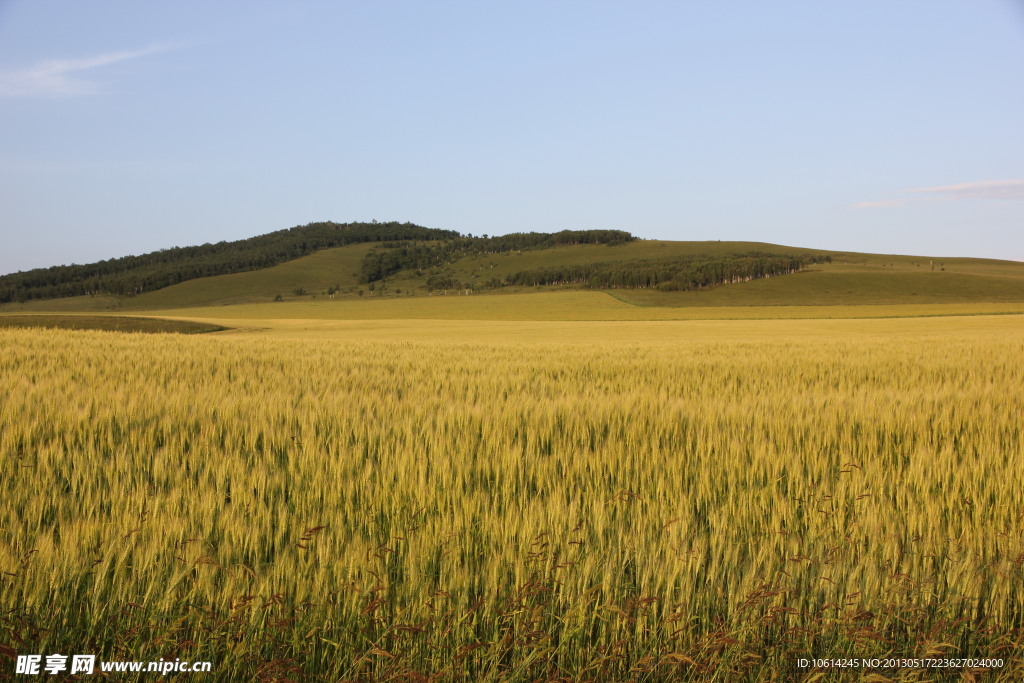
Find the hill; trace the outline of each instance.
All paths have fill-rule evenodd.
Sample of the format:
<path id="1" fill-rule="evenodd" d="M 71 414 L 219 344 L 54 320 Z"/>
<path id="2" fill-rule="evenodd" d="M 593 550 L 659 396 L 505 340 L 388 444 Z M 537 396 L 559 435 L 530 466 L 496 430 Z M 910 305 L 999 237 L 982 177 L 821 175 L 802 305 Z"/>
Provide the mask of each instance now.
<path id="1" fill-rule="evenodd" d="M 143 311 L 287 301 L 300 302 L 380 301 L 390 299 L 461 294 L 499 294 L 588 289 L 604 293 L 627 305 L 646 307 L 747 307 L 751 306 L 920 305 L 1024 302 L 1024 263 L 983 259 L 885 255 L 816 250 L 765 243 L 716 241 L 685 242 L 642 240 L 622 231 L 570 231 L 475 237 L 408 224 L 352 224 L 316 223 L 234 243 L 186 248 L 80 266 L 65 266 L 0 277 L 0 291 L 32 282 L 34 287 L 0 305 L 2 311 Z M 45 299 L 53 288 L 84 282 L 70 277 L 74 268 L 79 275 L 109 267 L 113 262 L 125 266 L 118 282 L 158 275 L 181 280 L 166 286 L 125 293 L 91 290 L 83 296 Z M 252 268 L 256 254 L 278 259 L 290 249 L 310 252 L 266 267 Z M 241 268 L 245 270 L 187 278 L 216 260 L 226 269 Z M 67 276 L 63 285 L 47 285 L 44 274 Z M 200 254 L 198 263 L 189 262 L 190 249 Z"/>
<path id="2" fill-rule="evenodd" d="M 0 302 L 22 302 L 34 299 L 48 299 L 90 295 L 131 296 L 190 280 L 218 275 L 256 270 L 274 266 L 326 248 L 358 243 L 392 240 L 426 240 L 449 239 L 460 236 L 454 231 L 430 229 L 408 223 L 360 223 L 340 224 L 320 221 L 243 240 L 161 250 L 137 256 L 128 256 L 82 265 L 73 264 L 33 270 L 0 276 Z"/>
<path id="3" fill-rule="evenodd" d="M 426 228 L 408 223 L 374 223 L 335 224 L 331 222 L 313 223 L 238 241 L 161 250 L 138 256 L 129 256 L 83 265 L 55 266 L 0 276 L 0 303 L 23 303 L 29 301 L 87 296 L 92 297 L 132 297 L 193 280 L 266 269 L 333 247 L 378 242 L 379 247 L 363 252 L 358 276 L 361 282 L 372 283 L 405 269 L 437 266 L 470 254 L 542 248 L 568 244 L 618 244 L 636 240 L 630 233 L 612 230 L 562 231 L 555 233 L 517 233 L 496 237 L 462 235 L 454 231 Z M 329 287 L 329 294 L 334 294 L 337 287 Z"/>

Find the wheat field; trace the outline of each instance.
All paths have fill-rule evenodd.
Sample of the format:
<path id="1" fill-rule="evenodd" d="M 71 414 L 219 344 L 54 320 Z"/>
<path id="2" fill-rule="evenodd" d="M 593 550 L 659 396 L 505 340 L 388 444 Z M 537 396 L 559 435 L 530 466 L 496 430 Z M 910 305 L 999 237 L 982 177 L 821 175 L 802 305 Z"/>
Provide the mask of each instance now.
<path id="1" fill-rule="evenodd" d="M 1024 675 L 1024 391 L 1024 322 L 1007 315 L 988 329 L 967 318 L 927 321 L 924 333 L 887 333 L 902 323 L 873 320 L 872 334 L 844 334 L 834 326 L 758 335 L 755 321 L 716 337 L 686 326 L 650 339 L 566 324 L 523 341 L 496 334 L 423 336 L 224 334 L 190 337 L 59 330 L 0 330 L 0 645 L 19 652 L 94 652 L 111 658 L 212 660 L 211 680 L 800 680 L 799 657 L 991 657 L 1006 660 L 1002 668 L 975 674 L 1010 680 Z M 957 671 L 860 669 L 842 675 L 930 681 Z"/>

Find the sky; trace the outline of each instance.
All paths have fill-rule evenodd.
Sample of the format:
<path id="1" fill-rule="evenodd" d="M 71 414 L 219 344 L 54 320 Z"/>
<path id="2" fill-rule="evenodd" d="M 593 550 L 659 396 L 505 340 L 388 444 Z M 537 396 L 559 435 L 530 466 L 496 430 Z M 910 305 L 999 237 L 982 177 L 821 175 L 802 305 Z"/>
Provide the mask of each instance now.
<path id="1" fill-rule="evenodd" d="M 623 229 L 645 239 L 748 240 L 822 249 L 1024 260 L 1024 0 L 775 0 L 575 1 L 571 0 L 311 2 L 0 0 L 0 256 L 0 273 L 135 254 L 172 247 L 243 238 L 314 221 L 401 221 L 478 235 L 569 229 Z"/>

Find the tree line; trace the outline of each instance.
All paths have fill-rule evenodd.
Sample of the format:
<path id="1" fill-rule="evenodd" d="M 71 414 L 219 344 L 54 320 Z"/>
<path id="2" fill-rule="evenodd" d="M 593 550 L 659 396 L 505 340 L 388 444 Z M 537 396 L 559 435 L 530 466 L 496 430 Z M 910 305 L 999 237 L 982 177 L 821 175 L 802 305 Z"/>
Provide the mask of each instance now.
<path id="1" fill-rule="evenodd" d="M 831 262 L 831 256 L 825 254 L 797 256 L 793 255 L 772 255 L 755 252 L 712 258 L 696 256 L 553 266 L 526 270 L 480 283 L 461 281 L 449 273 L 437 273 L 427 280 L 428 289 L 459 289 L 496 288 L 512 286 L 578 285 L 593 289 L 616 288 L 655 288 L 662 291 L 680 291 L 701 289 L 731 283 L 794 273 L 813 263 Z"/>
<path id="2" fill-rule="evenodd" d="M 568 245 L 592 244 L 616 245 L 636 240 L 635 236 L 625 231 L 613 230 L 565 230 L 551 234 L 532 232 L 490 237 L 461 236 L 455 239 L 427 244 L 390 242 L 370 251 L 364 259 L 361 267 L 360 282 L 372 283 L 404 270 L 426 270 L 443 266 L 466 256 L 503 252 L 542 249 Z"/>

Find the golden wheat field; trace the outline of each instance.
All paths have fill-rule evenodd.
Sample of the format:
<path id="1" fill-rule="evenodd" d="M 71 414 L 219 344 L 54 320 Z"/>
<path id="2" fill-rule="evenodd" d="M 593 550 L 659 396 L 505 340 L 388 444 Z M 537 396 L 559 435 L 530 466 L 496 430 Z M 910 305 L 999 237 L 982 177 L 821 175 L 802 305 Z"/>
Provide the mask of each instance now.
<path id="1" fill-rule="evenodd" d="M 395 335 L 352 324 L 314 334 L 226 333 L 190 337 L 61 330 L 0 330 L 0 643 L 16 652 L 92 652 L 110 659 L 213 661 L 205 680 L 803 680 L 824 674 L 858 680 L 933 680 L 962 675 L 1011 680 L 1024 675 L 1024 320 L 1005 316 L 901 321 L 649 323 L 630 332 L 619 323 L 534 325 L 521 335 L 445 333 Z M 841 672 L 801 669 L 798 658 L 999 658 L 1003 666 L 988 669 L 860 668 Z"/>

